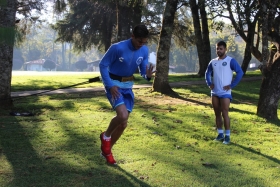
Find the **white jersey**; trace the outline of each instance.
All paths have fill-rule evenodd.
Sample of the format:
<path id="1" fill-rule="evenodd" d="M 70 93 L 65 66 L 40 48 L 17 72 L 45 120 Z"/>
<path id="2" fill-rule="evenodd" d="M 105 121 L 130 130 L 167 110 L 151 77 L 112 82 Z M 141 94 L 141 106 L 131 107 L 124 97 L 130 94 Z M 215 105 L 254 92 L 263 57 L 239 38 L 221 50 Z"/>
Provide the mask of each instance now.
<path id="1" fill-rule="evenodd" d="M 211 90 L 211 94 L 214 95 L 220 96 L 225 95 L 231 95 L 231 89 L 227 90 L 227 91 L 222 88 L 226 86 L 230 85 L 231 88 L 235 87 L 241 79 L 243 75 L 243 72 L 240 66 L 235 59 L 229 56 L 227 56 L 223 59 L 219 59 L 218 57 L 214 59 L 211 60 L 206 71 L 205 76 L 207 84 L 209 87 L 212 83 L 214 84 L 214 88 Z M 234 70 L 237 74 L 237 75 L 234 81 L 232 81 L 233 77 L 233 72 Z M 211 80 L 211 74 L 213 71 L 213 82 Z"/>

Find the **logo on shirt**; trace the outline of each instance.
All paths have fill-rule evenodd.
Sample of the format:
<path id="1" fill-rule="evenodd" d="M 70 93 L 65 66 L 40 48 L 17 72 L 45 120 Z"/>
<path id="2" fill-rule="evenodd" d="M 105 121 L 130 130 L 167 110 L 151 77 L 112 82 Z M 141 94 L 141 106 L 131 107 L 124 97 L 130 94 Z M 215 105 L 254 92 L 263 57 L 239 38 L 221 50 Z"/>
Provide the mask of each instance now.
<path id="1" fill-rule="evenodd" d="M 121 62 L 123 62 L 124 58 L 122 57 L 120 57 L 119 60 Z"/>
<path id="2" fill-rule="evenodd" d="M 136 64 L 139 65 L 142 63 L 143 59 L 143 57 L 139 57 L 136 61 Z"/>
<path id="3" fill-rule="evenodd" d="M 222 65 L 225 66 L 227 65 L 227 62 L 223 62 Z"/>
<path id="4" fill-rule="evenodd" d="M 218 65 L 216 64 L 218 63 L 214 63 L 214 66 Z"/>

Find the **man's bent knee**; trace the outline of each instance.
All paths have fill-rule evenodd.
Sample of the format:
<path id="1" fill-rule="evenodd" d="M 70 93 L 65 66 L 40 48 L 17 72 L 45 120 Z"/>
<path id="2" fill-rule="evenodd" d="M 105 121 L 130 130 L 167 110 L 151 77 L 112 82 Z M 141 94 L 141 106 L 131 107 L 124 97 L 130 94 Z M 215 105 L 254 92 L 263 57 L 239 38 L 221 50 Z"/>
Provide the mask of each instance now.
<path id="1" fill-rule="evenodd" d="M 128 113 L 118 113 L 117 116 L 118 120 L 122 123 L 125 123 L 128 119 L 128 115 L 129 117 Z"/>

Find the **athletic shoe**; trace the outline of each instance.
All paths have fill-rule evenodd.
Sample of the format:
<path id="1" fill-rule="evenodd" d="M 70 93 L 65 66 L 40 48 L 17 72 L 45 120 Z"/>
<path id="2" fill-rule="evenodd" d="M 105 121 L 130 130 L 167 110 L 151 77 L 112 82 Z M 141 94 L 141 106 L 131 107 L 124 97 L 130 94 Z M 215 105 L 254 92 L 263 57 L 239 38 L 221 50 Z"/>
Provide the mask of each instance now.
<path id="1" fill-rule="evenodd" d="M 225 136 L 225 138 L 223 142 L 223 144 L 229 144 L 230 142 L 230 136 Z"/>
<path id="2" fill-rule="evenodd" d="M 115 160 L 112 153 L 111 153 L 107 155 L 104 155 L 101 151 L 100 155 L 104 158 L 106 159 L 107 163 L 113 165 L 117 165 L 116 161 Z"/>
<path id="3" fill-rule="evenodd" d="M 217 134 L 219 135 L 213 140 L 218 141 L 223 141 L 224 140 L 224 136 L 223 133 L 219 133 L 221 134 Z"/>
<path id="4" fill-rule="evenodd" d="M 104 132 L 100 134 L 101 146 L 101 150 L 103 154 L 103 155 L 107 155 L 111 154 L 111 139 L 107 140 L 106 141 L 103 137 L 105 132 Z"/>

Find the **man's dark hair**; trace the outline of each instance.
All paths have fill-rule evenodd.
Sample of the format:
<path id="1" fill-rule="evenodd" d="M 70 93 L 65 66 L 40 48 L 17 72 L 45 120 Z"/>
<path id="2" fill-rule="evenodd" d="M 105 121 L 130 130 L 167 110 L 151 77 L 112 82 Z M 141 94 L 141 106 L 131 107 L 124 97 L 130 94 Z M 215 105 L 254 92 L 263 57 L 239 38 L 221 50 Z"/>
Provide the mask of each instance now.
<path id="1" fill-rule="evenodd" d="M 135 26 L 133 30 L 133 34 L 135 38 L 148 38 L 149 34 L 149 32 L 146 26 L 141 24 L 142 25 L 139 25 Z"/>
<path id="2" fill-rule="evenodd" d="M 224 46 L 226 49 L 227 46 L 225 42 L 224 41 L 220 41 L 215 45 L 220 46 Z"/>

